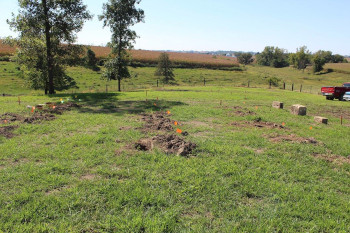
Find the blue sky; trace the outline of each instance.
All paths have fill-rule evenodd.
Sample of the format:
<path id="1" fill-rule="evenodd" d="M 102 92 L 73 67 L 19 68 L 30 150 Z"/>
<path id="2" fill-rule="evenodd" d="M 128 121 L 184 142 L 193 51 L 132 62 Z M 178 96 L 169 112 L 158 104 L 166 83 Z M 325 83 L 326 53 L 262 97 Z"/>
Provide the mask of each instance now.
<path id="1" fill-rule="evenodd" d="M 162 50 L 223 50 L 262 51 L 266 45 L 282 47 L 293 53 L 299 47 L 305 45 L 314 52 L 320 49 L 328 50 L 345 55 L 350 55 L 350 31 L 347 27 L 350 20 L 350 0 L 345 0 L 143 0 L 139 6 L 145 11 L 145 23 L 138 24 L 134 28 L 140 37 L 135 45 L 135 49 Z M 83 44 L 96 45 L 106 44 L 110 39 L 110 33 L 108 28 L 102 29 L 102 22 L 98 21 L 97 16 L 102 13 L 102 3 L 108 1 L 82 0 L 95 16 L 93 20 L 85 24 L 83 31 L 78 34 L 78 42 Z M 0 14 L 0 36 L 15 35 L 8 27 L 5 21 L 11 17 L 11 12 L 17 13 L 17 0 L 0 0 L 1 5 Z"/>

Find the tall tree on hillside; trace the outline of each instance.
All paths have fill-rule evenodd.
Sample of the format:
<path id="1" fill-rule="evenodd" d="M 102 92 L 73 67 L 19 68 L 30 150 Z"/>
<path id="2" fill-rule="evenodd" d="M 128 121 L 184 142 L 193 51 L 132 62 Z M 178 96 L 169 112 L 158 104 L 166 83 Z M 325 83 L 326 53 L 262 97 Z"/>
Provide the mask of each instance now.
<path id="1" fill-rule="evenodd" d="M 136 4 L 139 4 L 141 0 L 110 0 L 105 4 L 103 6 L 103 14 L 98 17 L 104 23 L 104 27 L 109 26 L 112 33 L 112 37 L 109 45 L 112 49 L 112 60 L 106 63 L 106 73 L 103 75 L 110 80 L 118 80 L 118 91 L 121 91 L 120 84 L 121 86 L 121 79 L 130 77 L 127 66 L 128 64 L 128 58 L 127 49 L 131 49 L 137 37 L 137 33 L 129 28 L 133 26 L 137 23 L 143 22 L 144 18 L 144 10 L 136 8 Z"/>
<path id="2" fill-rule="evenodd" d="M 290 54 L 290 62 L 295 68 L 304 70 L 307 66 L 307 65 L 311 63 L 311 57 L 312 59 L 311 53 L 307 48 L 306 46 L 301 46 L 303 47 L 298 48 L 296 53 L 292 54 Z"/>
<path id="3" fill-rule="evenodd" d="M 175 75 L 173 74 L 173 70 L 171 62 L 167 53 L 161 53 L 158 59 L 158 65 L 157 69 L 155 73 L 156 76 L 163 76 L 163 77 L 162 81 L 165 83 L 169 83 L 170 81 L 174 81 L 175 79 L 174 80 Z"/>
<path id="4" fill-rule="evenodd" d="M 37 83 L 33 87 L 45 89 L 45 93 L 54 94 L 67 80 L 64 70 L 64 58 L 72 54 L 76 54 L 80 47 L 76 47 L 72 45 L 76 38 L 76 33 L 80 31 L 85 21 L 91 19 L 92 17 L 81 0 L 18 0 L 20 9 L 17 16 L 13 15 L 13 19 L 7 21 L 11 28 L 20 33 L 18 38 L 12 40 L 12 43 L 16 43 L 19 47 L 20 52 L 18 57 L 19 61 L 28 72 L 23 75 L 30 78 L 28 80 L 33 80 Z M 40 74 L 36 79 L 36 74 Z"/>

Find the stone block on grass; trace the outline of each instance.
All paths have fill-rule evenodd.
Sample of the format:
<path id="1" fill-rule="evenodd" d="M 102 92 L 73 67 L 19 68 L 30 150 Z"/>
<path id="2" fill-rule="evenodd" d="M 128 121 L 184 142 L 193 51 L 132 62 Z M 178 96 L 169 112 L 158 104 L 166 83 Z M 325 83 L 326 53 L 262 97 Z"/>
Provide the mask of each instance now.
<path id="1" fill-rule="evenodd" d="M 272 107 L 278 109 L 283 109 L 284 108 L 284 104 L 283 103 L 278 101 L 274 101 L 272 104 Z"/>
<path id="2" fill-rule="evenodd" d="M 307 109 L 305 106 L 297 104 L 298 105 L 292 105 L 291 109 L 291 113 L 295 115 L 299 115 L 302 116 L 306 115 Z"/>
<path id="3" fill-rule="evenodd" d="M 328 124 L 328 119 L 324 117 L 316 116 L 315 115 L 314 119 L 317 123 Z"/>

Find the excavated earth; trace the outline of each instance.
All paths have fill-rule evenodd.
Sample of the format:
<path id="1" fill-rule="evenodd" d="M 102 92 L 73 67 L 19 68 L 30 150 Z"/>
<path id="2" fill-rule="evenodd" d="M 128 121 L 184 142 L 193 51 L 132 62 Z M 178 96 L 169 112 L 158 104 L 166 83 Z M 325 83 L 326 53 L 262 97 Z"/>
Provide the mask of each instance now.
<path id="1" fill-rule="evenodd" d="M 138 150 L 145 151 L 150 151 L 155 147 L 159 148 L 165 152 L 169 154 L 174 154 L 183 156 L 187 156 L 192 154 L 197 145 L 191 142 L 187 142 L 184 138 L 172 133 L 169 134 L 159 134 L 151 138 L 142 139 L 135 143 L 134 148 Z M 174 131 L 173 125 L 174 121 L 166 117 L 166 113 L 160 112 L 153 114 L 144 114 L 141 119 L 146 122 L 144 126 L 143 125 L 142 131 L 146 132 L 149 131 L 154 131 L 169 132 Z M 183 136 L 187 136 L 189 132 L 182 132 L 181 135 Z"/>
<path id="2" fill-rule="evenodd" d="M 155 146 L 161 149 L 165 152 L 169 154 L 174 154 L 183 156 L 187 156 L 193 153 L 194 149 L 196 148 L 196 144 L 195 144 L 191 142 L 187 142 L 182 138 L 176 135 L 172 134 L 168 135 L 158 135 L 152 138 L 142 139 L 138 141 L 135 145 L 135 148 L 142 151 L 148 151 L 152 150 Z"/>
<path id="3" fill-rule="evenodd" d="M 155 130 L 170 131 L 174 130 L 172 125 L 174 124 L 174 121 L 173 121 L 165 116 L 165 113 L 159 112 L 160 113 L 148 114 L 143 114 L 141 119 L 144 121 L 145 121 L 145 126 L 144 124 L 143 130 L 147 131 L 151 130 Z"/>

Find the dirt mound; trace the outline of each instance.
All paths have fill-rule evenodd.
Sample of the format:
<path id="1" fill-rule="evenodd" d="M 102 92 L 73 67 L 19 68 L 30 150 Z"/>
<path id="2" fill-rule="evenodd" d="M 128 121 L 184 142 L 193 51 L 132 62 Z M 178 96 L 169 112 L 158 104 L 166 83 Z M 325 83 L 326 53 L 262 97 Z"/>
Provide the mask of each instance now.
<path id="1" fill-rule="evenodd" d="M 5 127 L 0 127 L 0 136 L 3 136 L 7 138 L 11 138 L 14 137 L 14 134 L 11 132 L 15 129 L 19 127 L 17 126 L 3 126 Z"/>
<path id="2" fill-rule="evenodd" d="M 193 143 L 191 142 L 187 142 L 183 139 L 176 135 L 172 134 L 170 135 L 158 135 L 150 139 L 142 139 L 135 144 L 135 148 L 142 151 L 148 151 L 153 149 L 155 145 L 157 146 L 167 153 L 172 154 L 180 155 L 182 156 L 186 156 L 190 155 L 197 146 Z"/>
<path id="3" fill-rule="evenodd" d="M 3 121 L 1 122 L 5 121 L 10 122 L 21 121 L 23 120 L 23 116 L 13 113 L 6 113 L 0 116 L 0 121 Z"/>
<path id="4" fill-rule="evenodd" d="M 56 116 L 52 114 L 42 113 L 35 113 L 35 114 L 27 118 L 25 118 L 23 122 L 26 123 L 32 124 L 33 123 L 44 121 L 50 121 L 56 119 Z"/>
<path id="5" fill-rule="evenodd" d="M 187 142 L 183 139 L 177 136 L 177 135 L 172 134 L 170 135 L 158 135 L 153 138 L 153 141 L 165 151 L 166 153 L 170 153 L 178 155 L 185 156 L 192 154 L 193 150 L 197 147 L 196 144 L 195 144 L 191 142 Z"/>
<path id="6" fill-rule="evenodd" d="M 292 135 L 269 135 L 264 137 L 268 138 L 271 142 L 283 142 L 287 141 L 288 142 L 292 142 L 308 144 L 319 144 L 319 142 L 314 138 L 313 137 L 307 138 L 300 137 L 294 134 L 290 134 Z"/>
<path id="7" fill-rule="evenodd" d="M 158 112 L 160 113 L 148 114 L 144 114 L 141 119 L 147 123 L 144 125 L 144 129 L 147 130 L 155 130 L 172 131 L 173 129 L 173 127 L 174 121 L 166 117 L 166 113 Z"/>

